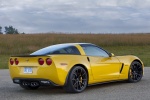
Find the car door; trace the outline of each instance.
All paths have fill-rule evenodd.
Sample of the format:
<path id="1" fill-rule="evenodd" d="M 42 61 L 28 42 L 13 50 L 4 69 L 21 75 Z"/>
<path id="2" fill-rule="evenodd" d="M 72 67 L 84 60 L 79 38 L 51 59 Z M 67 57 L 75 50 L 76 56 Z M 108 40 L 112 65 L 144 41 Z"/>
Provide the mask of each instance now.
<path id="1" fill-rule="evenodd" d="M 120 70 L 120 69 L 122 65 L 116 57 L 110 57 L 108 53 L 104 50 L 94 45 L 84 44 L 85 45 L 81 45 L 85 53 L 89 60 L 91 66 L 92 72 L 94 79 L 95 80 L 111 80 L 118 79 L 120 72 L 119 74 Z"/>

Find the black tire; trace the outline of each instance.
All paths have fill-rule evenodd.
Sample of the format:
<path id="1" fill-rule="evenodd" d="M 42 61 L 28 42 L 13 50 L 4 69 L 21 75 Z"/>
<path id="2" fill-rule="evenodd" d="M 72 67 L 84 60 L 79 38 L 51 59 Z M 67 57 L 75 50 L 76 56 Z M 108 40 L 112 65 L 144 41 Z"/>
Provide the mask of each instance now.
<path id="1" fill-rule="evenodd" d="M 35 90 L 39 88 L 40 86 L 41 85 L 36 86 L 32 86 L 28 85 L 19 84 L 21 88 L 22 86 L 23 89 L 30 90 Z"/>
<path id="2" fill-rule="evenodd" d="M 80 66 L 75 66 L 70 72 L 67 80 L 65 81 L 67 82 L 65 86 L 64 85 L 64 90 L 65 88 L 66 92 L 73 93 L 79 93 L 85 90 L 85 89 L 87 85 L 88 78 L 86 70 L 82 67 Z"/>
<path id="3" fill-rule="evenodd" d="M 133 83 L 139 82 L 142 78 L 143 76 L 143 68 L 141 64 L 142 63 L 140 63 L 137 61 L 133 61 L 130 66 L 128 74 L 128 82 Z"/>

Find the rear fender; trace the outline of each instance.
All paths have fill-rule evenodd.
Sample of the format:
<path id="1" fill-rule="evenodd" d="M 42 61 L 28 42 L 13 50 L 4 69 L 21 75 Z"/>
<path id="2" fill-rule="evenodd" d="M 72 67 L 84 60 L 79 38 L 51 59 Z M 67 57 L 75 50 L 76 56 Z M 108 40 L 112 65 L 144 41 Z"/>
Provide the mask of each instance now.
<path id="1" fill-rule="evenodd" d="M 56 66 L 57 71 L 58 75 L 59 81 L 64 85 L 67 79 L 67 77 L 69 74 L 69 73 L 74 66 L 78 65 L 82 65 L 87 69 L 88 75 L 91 75 L 91 71 L 90 64 L 88 61 L 86 56 L 72 55 L 66 55 L 62 56 L 52 57 L 53 60 Z"/>

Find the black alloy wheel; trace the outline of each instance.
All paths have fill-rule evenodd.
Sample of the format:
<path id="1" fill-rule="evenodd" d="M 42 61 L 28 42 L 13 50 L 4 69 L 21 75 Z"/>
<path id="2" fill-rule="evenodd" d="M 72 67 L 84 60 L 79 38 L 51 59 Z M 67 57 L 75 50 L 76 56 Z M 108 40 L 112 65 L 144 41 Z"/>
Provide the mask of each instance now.
<path id="1" fill-rule="evenodd" d="M 128 81 L 132 83 L 133 83 L 137 82 L 141 80 L 143 76 L 143 68 L 141 64 L 142 63 L 140 63 L 136 61 L 135 61 L 131 63 L 128 76 Z"/>
<path id="2" fill-rule="evenodd" d="M 65 84 L 64 89 L 68 92 L 75 93 L 79 93 L 83 91 L 83 89 L 84 91 L 87 85 L 88 78 L 86 70 L 82 67 L 78 66 L 75 66 L 71 71 L 68 77 L 68 79 L 66 85 Z"/>

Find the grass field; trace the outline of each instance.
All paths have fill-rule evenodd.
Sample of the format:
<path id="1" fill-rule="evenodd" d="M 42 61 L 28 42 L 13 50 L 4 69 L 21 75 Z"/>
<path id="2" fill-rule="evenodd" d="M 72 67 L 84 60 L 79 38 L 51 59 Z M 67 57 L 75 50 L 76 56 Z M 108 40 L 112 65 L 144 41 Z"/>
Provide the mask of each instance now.
<path id="1" fill-rule="evenodd" d="M 8 68 L 7 62 L 8 62 L 9 57 L 12 55 L 29 54 L 41 48 L 54 44 L 63 43 L 82 42 L 93 43 L 98 45 L 110 52 L 112 52 L 116 55 L 135 55 L 137 56 L 144 62 L 145 66 L 150 66 L 150 34 L 54 34 L 50 33 L 52 34 L 30 34 L 10 35 L 0 35 L 0 69 L 4 68 Z"/>

